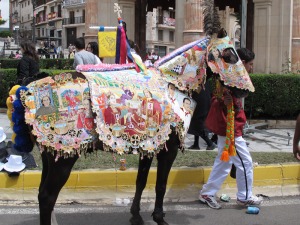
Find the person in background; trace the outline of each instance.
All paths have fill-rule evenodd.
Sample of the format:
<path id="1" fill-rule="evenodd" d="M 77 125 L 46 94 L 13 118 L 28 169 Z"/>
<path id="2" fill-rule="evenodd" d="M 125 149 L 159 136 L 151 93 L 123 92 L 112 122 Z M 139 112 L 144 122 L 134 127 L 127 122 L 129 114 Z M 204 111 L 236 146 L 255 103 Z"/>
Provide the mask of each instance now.
<path id="1" fill-rule="evenodd" d="M 263 199 L 252 194 L 253 176 L 253 169 L 252 158 L 248 149 L 245 141 L 242 136 L 244 126 L 246 122 L 246 117 L 242 105 L 242 98 L 236 96 L 236 94 L 225 86 L 220 89 L 221 96 L 216 95 L 212 97 L 211 106 L 206 121 L 206 127 L 218 135 L 218 154 L 215 159 L 214 164 L 207 183 L 203 185 L 202 189 L 199 194 L 199 200 L 214 209 L 220 209 L 221 205 L 216 200 L 215 195 L 220 189 L 222 184 L 228 175 L 233 162 L 236 167 L 237 199 L 236 201 L 238 205 L 244 206 L 255 205 L 260 205 Z M 230 156 L 229 161 L 222 161 L 221 156 L 226 143 L 226 132 L 227 123 L 226 118 L 227 110 L 227 106 L 233 103 L 234 107 L 234 140 L 236 152 L 236 156 Z M 243 49 L 245 54 L 252 57 L 252 60 L 247 60 L 250 65 L 248 69 L 253 65 L 253 61 L 255 56 L 254 53 L 247 49 Z M 238 60 L 237 56 L 232 54 L 227 56 L 232 60 L 232 64 Z M 217 126 L 215 121 L 219 121 Z M 242 56 L 239 57 L 243 60 Z"/>
<path id="2" fill-rule="evenodd" d="M 22 55 L 18 52 L 20 51 L 16 51 L 15 59 L 21 59 L 22 57 Z"/>
<path id="3" fill-rule="evenodd" d="M 11 59 L 15 58 L 15 55 L 13 51 L 11 51 L 11 55 L 10 53 L 9 58 Z"/>
<path id="4" fill-rule="evenodd" d="M 296 125 L 295 130 L 293 142 L 293 151 L 294 157 L 298 159 L 299 161 L 300 159 L 300 144 L 299 146 L 300 142 L 300 114 L 299 114 L 296 121 Z"/>
<path id="5" fill-rule="evenodd" d="M 62 56 L 62 49 L 61 45 L 59 45 L 56 50 L 57 52 L 57 58 L 64 58 L 60 56 Z"/>
<path id="6" fill-rule="evenodd" d="M 99 57 L 99 52 L 98 43 L 96 42 L 90 42 L 87 44 L 86 51 L 88 51 L 94 54 L 97 58 L 97 64 L 99 64 L 103 62 L 103 57 L 101 60 Z"/>
<path id="7" fill-rule="evenodd" d="M 7 49 L 10 48 L 11 42 L 11 37 L 9 35 L 7 38 Z"/>
<path id="8" fill-rule="evenodd" d="M 31 42 L 29 41 L 25 41 L 20 44 L 22 55 L 23 55 L 17 67 L 17 84 L 25 86 L 33 80 L 31 79 L 39 73 L 39 57 L 36 51 L 35 45 Z"/>
<path id="9" fill-rule="evenodd" d="M 210 108 L 211 94 L 210 86 L 209 82 L 206 82 L 205 87 L 205 89 L 202 89 L 199 93 L 195 91 L 192 94 L 192 98 L 197 102 L 196 107 L 192 117 L 188 133 L 194 135 L 194 141 L 193 145 L 190 146 L 189 149 L 195 149 L 200 150 L 199 143 L 199 137 L 200 137 L 206 142 L 207 146 L 206 150 L 212 150 L 216 148 L 216 144 L 212 141 L 209 139 L 208 135 L 209 131 L 208 130 L 205 126 L 205 121 Z"/>
<path id="10" fill-rule="evenodd" d="M 75 55 L 75 50 L 73 50 L 69 55 L 69 57 L 70 59 L 74 59 Z"/>
<path id="11" fill-rule="evenodd" d="M 76 39 L 74 44 L 76 49 L 76 53 L 75 53 L 73 66 L 75 70 L 77 65 L 98 64 L 97 60 L 97 56 L 96 56 L 92 53 L 85 50 L 85 42 L 83 37 L 81 37 Z"/>
<path id="12" fill-rule="evenodd" d="M 68 49 L 69 53 L 68 58 L 71 58 L 71 54 L 73 53 L 73 45 L 71 44 L 69 44 Z M 74 57 L 73 56 L 73 58 L 74 58 Z"/>

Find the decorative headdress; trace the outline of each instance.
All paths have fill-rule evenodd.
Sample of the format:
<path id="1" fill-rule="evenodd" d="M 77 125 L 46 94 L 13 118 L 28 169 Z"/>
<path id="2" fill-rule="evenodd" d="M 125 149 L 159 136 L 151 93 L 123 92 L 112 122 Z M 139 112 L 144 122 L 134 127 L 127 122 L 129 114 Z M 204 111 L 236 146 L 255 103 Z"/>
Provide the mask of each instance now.
<path id="1" fill-rule="evenodd" d="M 208 66 L 209 66 L 214 74 L 219 74 L 220 80 L 224 82 L 224 85 L 253 92 L 254 90 L 251 80 L 245 68 L 227 34 L 225 30 L 220 28 L 220 20 L 218 15 L 218 11 L 214 4 L 214 0 L 206 0 L 203 2 L 204 12 L 204 30 L 208 36 L 212 37 L 210 44 L 207 48 L 207 52 L 206 57 Z M 228 161 L 230 156 L 236 155 L 234 139 L 234 107 L 233 102 L 227 106 L 227 116 L 226 139 L 225 146 L 222 153 L 221 158 L 222 161 Z"/>

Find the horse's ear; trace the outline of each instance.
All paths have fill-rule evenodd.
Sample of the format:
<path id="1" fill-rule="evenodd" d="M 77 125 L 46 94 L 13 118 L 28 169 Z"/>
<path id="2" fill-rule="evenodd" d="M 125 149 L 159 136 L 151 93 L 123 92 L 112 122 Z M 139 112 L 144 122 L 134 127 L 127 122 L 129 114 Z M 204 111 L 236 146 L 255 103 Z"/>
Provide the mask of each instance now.
<path id="1" fill-rule="evenodd" d="M 223 28 L 221 28 L 218 33 L 217 38 L 223 38 L 227 36 L 227 33 L 225 29 Z"/>

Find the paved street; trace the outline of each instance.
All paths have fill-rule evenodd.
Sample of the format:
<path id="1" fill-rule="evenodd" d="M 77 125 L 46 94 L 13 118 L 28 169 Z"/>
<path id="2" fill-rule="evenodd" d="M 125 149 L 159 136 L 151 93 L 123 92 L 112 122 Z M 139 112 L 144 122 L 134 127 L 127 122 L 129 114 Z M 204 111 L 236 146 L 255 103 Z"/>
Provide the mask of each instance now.
<path id="1" fill-rule="evenodd" d="M 166 216 L 165 219 L 170 225 L 197 225 L 201 224 L 206 225 L 299 225 L 299 218 L 300 196 L 284 197 L 267 199 L 260 208 L 260 212 L 258 215 L 246 214 L 246 208 L 241 208 L 236 205 L 234 201 L 223 204 L 223 209 L 219 210 L 214 210 L 196 201 L 187 203 L 169 203 L 165 205 Z M 65 225 L 129 225 L 130 211 L 130 206 L 92 205 L 71 204 L 73 205 L 61 205 L 56 207 L 55 210 L 58 224 Z M 39 225 L 38 212 L 38 205 L 33 206 L 12 207 L 4 206 L 0 207 L 0 225 Z M 157 225 L 152 220 L 151 215 L 153 208 L 153 203 L 146 203 L 142 205 L 141 214 L 145 221 L 145 225 Z"/>

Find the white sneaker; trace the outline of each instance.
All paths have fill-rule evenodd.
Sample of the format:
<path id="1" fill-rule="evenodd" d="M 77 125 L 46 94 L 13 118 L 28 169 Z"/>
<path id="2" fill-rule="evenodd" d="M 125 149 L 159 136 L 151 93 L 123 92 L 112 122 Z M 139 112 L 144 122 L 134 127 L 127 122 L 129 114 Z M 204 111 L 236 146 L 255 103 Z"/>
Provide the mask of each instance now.
<path id="1" fill-rule="evenodd" d="M 237 201 L 236 201 L 238 205 L 245 206 L 256 205 L 256 206 L 261 204 L 263 202 L 263 198 L 262 197 L 252 196 L 247 200 L 243 200 L 237 199 Z"/>
<path id="2" fill-rule="evenodd" d="M 203 203 L 208 205 L 210 207 L 214 209 L 220 209 L 221 207 L 221 206 L 216 200 L 214 196 L 205 195 L 201 195 L 200 193 L 199 198 L 199 200 Z"/>

